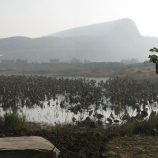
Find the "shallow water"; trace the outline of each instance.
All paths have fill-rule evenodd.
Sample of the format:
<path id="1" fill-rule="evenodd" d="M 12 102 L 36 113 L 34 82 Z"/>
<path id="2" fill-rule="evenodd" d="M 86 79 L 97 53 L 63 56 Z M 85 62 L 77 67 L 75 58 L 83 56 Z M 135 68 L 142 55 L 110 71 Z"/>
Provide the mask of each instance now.
<path id="1" fill-rule="evenodd" d="M 88 111 L 86 109 L 83 113 L 79 113 L 75 114 L 67 109 L 64 109 L 60 107 L 61 106 L 56 104 L 57 101 L 59 105 L 60 99 L 58 98 L 59 99 L 54 101 L 52 100 L 51 99 L 50 104 L 49 106 L 47 101 L 44 102 L 44 108 L 41 108 L 37 106 L 36 107 L 31 109 L 23 108 L 20 113 L 25 115 L 28 121 L 38 122 L 42 123 L 55 124 L 65 124 L 74 122 L 72 120 L 74 117 L 76 121 L 81 121 L 85 119 L 89 116 L 90 118 L 95 120 L 94 116 L 93 116 L 95 112 L 93 111 L 92 115 L 90 117 L 89 115 L 89 111 L 94 110 L 93 106 L 92 104 L 92 108 Z M 101 105 L 100 107 L 97 111 L 98 114 L 102 114 L 104 116 L 102 120 L 105 124 L 107 122 L 107 118 L 111 118 L 111 113 L 115 119 L 120 121 L 121 124 L 121 118 L 124 114 L 123 110 L 117 117 L 114 112 L 109 106 L 106 111 L 102 109 Z M 148 116 L 146 119 L 149 117 L 152 111 L 158 111 L 158 107 L 156 102 L 154 106 L 154 103 L 151 110 L 150 106 L 146 105 L 146 106 L 149 110 L 148 111 Z M 136 110 L 131 110 L 133 109 L 129 107 L 128 110 L 129 115 L 132 117 L 132 116 L 136 116 L 137 114 Z"/>
<path id="2" fill-rule="evenodd" d="M 65 77 L 62 78 L 66 79 L 82 79 L 91 80 L 95 80 L 98 84 L 98 82 L 102 81 L 106 82 L 109 78 L 110 77 L 89 77 L 77 76 L 67 77 L 69 76 Z M 58 77 L 56 78 L 60 78 L 62 77 Z"/>
<path id="3" fill-rule="evenodd" d="M 61 108 L 60 106 L 60 102 L 64 100 L 64 96 L 60 95 L 58 95 L 56 100 L 51 99 L 49 102 L 51 103 L 49 105 L 48 101 L 46 101 L 43 102 L 43 107 L 38 107 L 40 106 L 36 105 L 32 108 L 26 108 L 26 107 L 19 109 L 18 113 L 21 115 L 23 115 L 26 117 L 27 121 L 50 124 L 54 125 L 57 124 L 62 124 L 73 123 L 74 118 L 75 118 L 75 122 L 84 120 L 85 118 L 89 116 L 90 118 L 94 120 L 96 120 L 96 118 L 94 116 L 95 112 L 94 111 L 94 106 L 93 104 L 89 110 L 85 110 L 84 112 L 75 114 L 67 109 L 71 106 L 67 103 L 67 104 L 66 108 Z M 100 106 L 97 111 L 98 114 L 102 114 L 104 116 L 101 120 L 106 124 L 107 122 L 107 118 L 111 118 L 112 119 L 111 115 L 117 120 L 119 120 L 121 124 L 122 123 L 121 118 L 124 114 L 123 110 L 117 117 L 109 105 L 109 108 L 108 106 L 106 111 L 102 109 L 102 106 Z M 148 112 L 149 114 L 147 118 L 146 119 L 149 117 L 152 111 L 158 111 L 158 102 L 157 104 L 156 102 L 151 105 L 153 106 L 147 105 L 146 104 L 146 108 L 148 108 Z M 136 116 L 137 114 L 136 110 L 131 109 L 133 108 L 128 107 L 128 109 L 127 109 L 130 116 Z M 2 117 L 5 113 L 5 112 L 9 112 L 11 110 L 5 111 L 4 112 L 2 108 L 0 108 L 0 113 Z M 89 115 L 89 111 L 92 111 L 93 109 L 93 113 L 90 115 Z"/>
<path id="4" fill-rule="evenodd" d="M 60 106 L 60 102 L 66 99 L 65 98 L 65 97 L 61 95 L 56 95 L 57 99 L 53 100 L 52 98 L 50 101 L 47 101 L 42 102 L 43 106 L 44 107 L 39 107 L 38 105 L 34 105 L 33 108 L 26 108 L 26 107 L 19 109 L 18 113 L 21 115 L 24 115 L 28 121 L 35 122 L 53 124 L 60 124 L 73 123 L 74 119 L 75 121 L 75 122 L 84 120 L 85 118 L 89 116 L 90 118 L 96 120 L 96 118 L 92 115 L 94 115 L 96 111 L 94 112 L 94 105 L 91 105 L 91 108 L 80 113 L 75 114 L 67 109 L 70 107 L 69 103 L 66 103 L 66 108 L 61 108 Z M 101 104 L 97 111 L 98 114 L 102 114 L 104 116 L 102 119 L 102 120 L 105 124 L 107 122 L 107 118 L 111 118 L 112 119 L 111 115 L 114 116 L 115 119 L 120 121 L 121 124 L 121 118 L 124 114 L 124 111 L 123 111 L 117 116 L 113 110 L 111 110 L 111 105 L 108 106 L 106 111 L 102 109 L 102 108 Z M 148 117 L 149 117 L 152 111 L 158 111 L 158 103 L 156 102 L 151 105 L 146 105 L 146 106 L 148 109 Z M 105 82 L 108 78 L 86 78 L 84 79 L 91 80 L 96 80 L 96 82 L 103 81 Z M 136 110 L 131 109 L 130 107 L 127 109 L 130 116 L 136 116 L 137 114 Z M 2 107 L 1 109 L 0 107 L 0 115 L 3 116 L 6 112 L 10 112 L 12 110 L 3 111 Z M 85 78 L 83 77 L 63 77 L 66 78 L 70 79 L 74 79 Z M 89 115 L 89 111 L 93 111 L 93 113 L 90 115 Z"/>

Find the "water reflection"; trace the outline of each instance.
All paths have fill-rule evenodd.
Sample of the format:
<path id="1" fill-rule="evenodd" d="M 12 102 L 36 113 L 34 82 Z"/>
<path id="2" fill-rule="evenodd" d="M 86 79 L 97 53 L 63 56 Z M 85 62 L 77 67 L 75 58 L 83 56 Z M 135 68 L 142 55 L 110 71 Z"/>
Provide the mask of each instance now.
<path id="1" fill-rule="evenodd" d="M 86 117 L 90 117 L 92 120 L 96 120 L 95 116 L 94 118 L 95 113 L 100 114 L 104 116 L 101 120 L 102 120 L 104 124 L 109 123 L 108 121 L 109 117 L 112 121 L 117 120 L 120 122 L 118 123 L 123 123 L 124 121 L 122 119 L 125 113 L 125 111 L 120 112 L 117 116 L 115 112 L 111 107 L 111 105 L 109 105 L 106 109 L 106 111 L 100 104 L 100 106 L 97 111 L 94 111 L 94 107 L 96 106 L 92 105 L 91 106 L 89 110 L 85 110 L 81 113 L 79 112 L 76 114 L 75 114 L 69 110 L 68 110 L 70 106 L 69 103 L 67 103 L 66 108 L 61 108 L 60 103 L 65 100 L 65 97 L 61 95 L 58 95 L 55 100 L 53 99 L 52 99 L 49 101 L 44 101 L 43 103 L 43 107 L 36 105 L 35 104 L 33 108 L 28 108 L 25 106 L 17 111 L 21 115 L 25 115 L 28 122 L 29 121 L 34 122 L 51 124 L 53 125 L 58 124 L 62 124 L 73 123 L 74 119 L 77 123 L 77 121 L 81 121 L 86 119 Z M 155 102 L 151 105 L 149 104 L 144 107 L 148 109 L 148 116 L 145 118 L 143 119 L 148 119 L 152 111 L 158 112 L 158 103 L 156 102 Z M 130 117 L 135 117 L 137 114 L 137 110 L 130 107 L 127 107 L 127 110 Z M 2 107 L 1 109 L 0 107 L 0 112 L 2 117 L 6 112 L 11 112 L 11 110 L 9 108 L 7 111 L 3 111 Z M 141 110 L 143 110 L 143 104 L 141 107 Z M 91 111 L 91 115 L 90 113 Z"/>

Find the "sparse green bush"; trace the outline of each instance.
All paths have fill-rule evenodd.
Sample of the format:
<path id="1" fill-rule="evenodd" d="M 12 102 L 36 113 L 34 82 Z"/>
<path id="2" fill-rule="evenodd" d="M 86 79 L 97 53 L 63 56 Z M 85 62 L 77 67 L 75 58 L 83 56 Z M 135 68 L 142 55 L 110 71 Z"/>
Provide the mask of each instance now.
<path id="1" fill-rule="evenodd" d="M 4 127 L 9 130 L 13 130 L 21 128 L 25 125 L 26 119 L 24 115 L 22 116 L 18 115 L 20 114 L 14 113 L 7 113 L 5 114 L 3 120 L 4 118 Z"/>

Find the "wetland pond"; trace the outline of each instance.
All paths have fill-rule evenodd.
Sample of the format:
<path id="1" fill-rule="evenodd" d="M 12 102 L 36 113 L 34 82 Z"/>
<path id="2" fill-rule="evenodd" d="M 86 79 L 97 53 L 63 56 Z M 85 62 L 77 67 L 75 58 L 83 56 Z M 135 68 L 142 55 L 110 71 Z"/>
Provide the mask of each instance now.
<path id="1" fill-rule="evenodd" d="M 4 94 L 0 94 L 1 104 L 0 113 L 2 117 L 6 112 L 12 112 L 13 108 L 12 106 L 10 107 L 9 101 L 13 101 L 12 97 L 17 99 L 17 103 L 15 103 L 17 109 L 17 113 L 25 116 L 27 121 L 40 123 L 45 124 L 53 124 L 51 125 L 60 124 L 74 123 L 85 120 L 88 117 L 95 121 L 101 120 L 105 124 L 110 123 L 110 124 L 114 123 L 119 124 L 127 121 L 127 117 L 129 118 L 133 117 L 137 117 L 137 119 L 147 119 L 151 113 L 155 112 L 157 114 L 158 109 L 157 98 L 158 91 L 155 91 L 151 86 L 148 81 L 136 81 L 132 79 L 125 79 L 115 78 L 111 79 L 107 78 L 93 78 L 67 77 L 51 79 L 52 78 L 38 77 L 13 77 L 13 79 L 5 77 L 4 76 L 3 81 L 5 83 L 4 79 L 8 80 L 10 86 L 8 90 L 7 84 L 0 87 L 4 90 L 5 94 L 9 94 L 9 97 L 7 101 L 7 107 L 9 108 L 4 108 L 3 102 Z M 144 89 L 144 83 L 150 86 L 148 89 Z M 21 87 L 25 84 L 27 84 L 27 88 L 23 90 Z M 11 82 L 16 82 L 14 87 Z M 23 98 L 24 102 L 21 106 L 22 99 Z M 29 105 L 26 104 L 29 99 Z M 46 96 L 47 90 L 48 88 L 48 93 Z M 154 94 L 150 92 L 154 91 Z M 17 91 L 15 95 L 15 90 Z M 41 95 L 43 99 L 40 98 Z"/>

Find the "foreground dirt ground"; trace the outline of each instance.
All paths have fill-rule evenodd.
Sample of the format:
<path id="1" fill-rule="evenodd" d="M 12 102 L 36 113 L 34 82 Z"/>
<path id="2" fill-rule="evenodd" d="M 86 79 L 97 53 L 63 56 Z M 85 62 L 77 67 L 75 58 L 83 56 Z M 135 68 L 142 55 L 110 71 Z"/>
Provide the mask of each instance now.
<path id="1" fill-rule="evenodd" d="M 134 136 L 130 137 L 126 137 L 116 138 L 110 141 L 107 146 L 107 155 L 105 155 L 109 158 L 158 158 L 158 136 Z"/>

